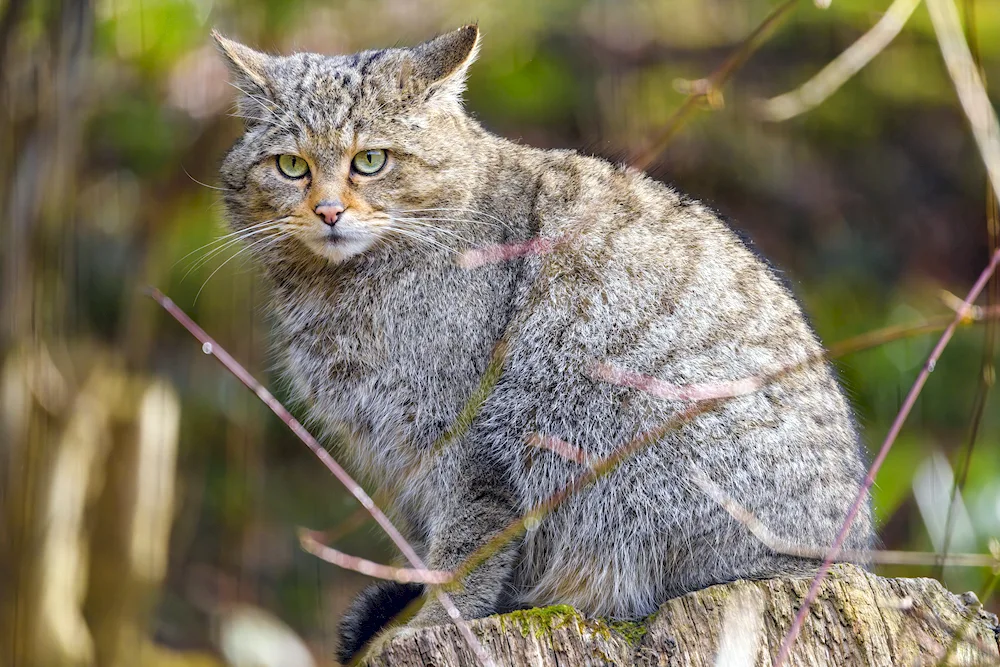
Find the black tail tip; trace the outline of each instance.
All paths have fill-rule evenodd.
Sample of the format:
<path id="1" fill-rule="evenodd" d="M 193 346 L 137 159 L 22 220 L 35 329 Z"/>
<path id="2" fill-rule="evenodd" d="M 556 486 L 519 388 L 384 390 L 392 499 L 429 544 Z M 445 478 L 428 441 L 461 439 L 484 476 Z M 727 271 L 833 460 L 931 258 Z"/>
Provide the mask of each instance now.
<path id="1" fill-rule="evenodd" d="M 339 643 L 337 651 L 337 659 L 343 665 L 349 664 L 371 639 L 376 635 L 413 601 L 422 594 L 424 586 L 420 584 L 406 584 L 389 581 L 384 581 L 365 588 L 352 603 L 342 619 L 339 628 Z"/>

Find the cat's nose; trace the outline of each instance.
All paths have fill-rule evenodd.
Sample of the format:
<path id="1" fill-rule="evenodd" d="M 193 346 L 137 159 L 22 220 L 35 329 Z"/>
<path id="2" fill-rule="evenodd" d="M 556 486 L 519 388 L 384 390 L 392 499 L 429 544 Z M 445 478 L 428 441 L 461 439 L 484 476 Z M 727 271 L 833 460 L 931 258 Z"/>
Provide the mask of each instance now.
<path id="1" fill-rule="evenodd" d="M 326 224 L 332 227 L 336 224 L 344 210 L 344 206 L 341 202 L 334 200 L 323 200 L 317 204 L 314 210 L 315 214 L 319 216 Z"/>

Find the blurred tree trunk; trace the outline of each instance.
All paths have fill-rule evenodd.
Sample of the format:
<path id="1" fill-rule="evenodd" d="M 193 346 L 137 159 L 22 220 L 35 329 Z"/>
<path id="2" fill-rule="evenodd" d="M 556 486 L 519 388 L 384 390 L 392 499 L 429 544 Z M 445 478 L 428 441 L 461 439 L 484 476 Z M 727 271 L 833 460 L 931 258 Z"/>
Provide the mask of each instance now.
<path id="1" fill-rule="evenodd" d="M 86 101 L 95 8 L 88 0 L 62 0 L 46 4 L 13 0 L 7 4 L 0 19 L 0 81 L 6 94 L 0 109 L 5 130 L 0 138 L 0 190 L 5 221 L 0 227 L 0 250 L 3 262 L 3 284 L 0 290 L 0 349 L 8 350 L 26 340 L 50 339 L 60 334 L 74 309 L 71 300 L 74 270 L 72 234 L 82 131 L 90 115 Z"/>
<path id="2" fill-rule="evenodd" d="M 153 644 L 147 631 L 167 563 L 170 526 L 172 522 L 180 408 L 176 393 L 164 381 L 121 373 L 108 355 L 93 349 L 82 350 L 72 359 L 53 355 L 43 346 L 20 348 L 7 356 L 0 375 L 0 403 L 3 407 L 0 435 L 6 447 L 7 464 L 0 519 L 0 664 L 15 667 L 123 666 L 128 665 L 213 665 L 219 662 L 206 656 L 176 654 Z"/>
<path id="3" fill-rule="evenodd" d="M 498 665 L 542 667 L 608 665 L 769 667 L 808 589 L 810 579 L 776 579 L 716 586 L 671 600 L 645 622 L 612 624 L 586 619 L 568 607 L 529 610 L 473 621 L 472 629 Z M 956 596 L 931 579 L 884 579 L 849 565 L 837 565 L 825 581 L 786 665 L 798 667 L 961 665 L 997 665 L 999 660 L 996 616 L 984 612 L 973 594 Z M 401 667 L 474 667 L 478 664 L 454 626 L 438 626 L 390 641 L 379 654 L 369 658 L 366 665 Z"/>
<path id="4" fill-rule="evenodd" d="M 148 635 L 151 613 L 165 569 L 174 498 L 175 458 L 178 444 L 179 402 L 171 387 L 157 379 L 126 373 L 114 352 L 66 340 L 76 308 L 74 242 L 78 170 L 83 130 L 89 118 L 91 47 L 94 29 L 94 3 L 88 0 L 10 1 L 0 11 L 0 79 L 5 95 L 0 106 L 4 130 L 0 137 L 0 188 L 2 280 L 0 287 L 0 666 L 154 665 L 192 662 L 153 645 Z M 200 665 L 218 662 L 200 657 Z"/>

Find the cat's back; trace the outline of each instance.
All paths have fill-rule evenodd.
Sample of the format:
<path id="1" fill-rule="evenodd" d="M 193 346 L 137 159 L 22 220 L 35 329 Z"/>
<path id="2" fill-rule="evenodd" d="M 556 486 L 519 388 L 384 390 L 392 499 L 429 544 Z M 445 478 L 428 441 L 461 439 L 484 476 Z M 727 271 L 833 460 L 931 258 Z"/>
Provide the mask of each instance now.
<path id="1" fill-rule="evenodd" d="M 729 226 L 708 207 L 639 172 L 590 157 L 560 151 L 540 176 L 535 208 L 542 237 L 555 240 L 552 251 L 542 259 L 528 317 L 537 319 L 531 328 L 557 326 L 560 336 L 599 361 L 619 362 L 645 373 L 667 372 L 671 381 L 699 382 L 734 379 L 773 371 L 819 353 L 820 346 L 794 298 L 773 268 L 753 252 Z M 662 363 L 666 353 L 675 363 Z"/>
<path id="2" fill-rule="evenodd" d="M 592 158 L 562 152 L 553 156 L 540 176 L 535 208 L 542 237 L 553 240 L 550 253 L 530 259 L 537 272 L 518 323 L 505 373 L 484 413 L 489 428 L 479 433 L 491 451 L 507 451 L 525 511 L 573 482 L 583 469 L 556 452 L 539 451 L 525 435 L 536 433 L 593 459 L 610 456 L 645 433 L 653 433 L 691 408 L 698 391 L 724 396 L 703 413 L 687 416 L 626 458 L 613 472 L 570 500 L 543 528 L 528 536 L 523 598 L 534 605 L 567 600 L 588 611 L 628 616 L 648 613 L 665 597 L 713 583 L 806 567 L 770 553 L 693 481 L 704 473 L 775 532 L 816 546 L 832 543 L 863 473 L 857 433 L 847 403 L 798 304 L 776 274 L 710 208 L 642 175 Z M 567 592 L 565 572 L 585 572 L 602 559 L 612 564 L 590 575 L 599 591 L 621 590 L 614 596 Z M 870 513 L 865 506 L 847 543 L 867 548 L 871 533 Z M 661 387 L 693 392 L 685 396 L 649 391 Z M 510 442 L 529 442 L 526 448 L 510 447 Z"/>

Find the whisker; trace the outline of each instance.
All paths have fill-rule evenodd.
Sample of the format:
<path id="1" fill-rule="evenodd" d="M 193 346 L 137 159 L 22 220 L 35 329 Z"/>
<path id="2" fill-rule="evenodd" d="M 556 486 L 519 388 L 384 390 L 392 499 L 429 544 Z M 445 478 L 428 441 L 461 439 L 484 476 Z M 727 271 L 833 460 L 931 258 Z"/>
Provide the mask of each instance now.
<path id="1" fill-rule="evenodd" d="M 182 164 L 182 171 L 188 176 L 188 178 L 197 184 L 202 186 L 213 190 L 224 191 L 235 191 L 230 188 L 219 187 L 210 185 L 203 182 L 193 177 Z"/>
<path id="2" fill-rule="evenodd" d="M 510 228 L 510 224 L 497 216 L 482 210 L 465 207 L 437 207 L 435 208 L 411 209 L 407 212 L 464 212 L 476 214 L 489 218 L 500 226 L 506 227 Z M 473 222 L 480 222 L 485 224 L 489 224 L 484 221 L 474 220 L 470 220 Z"/>
<path id="3" fill-rule="evenodd" d="M 457 223 L 470 222 L 487 225 L 492 227 L 496 227 L 498 226 L 484 221 L 472 220 L 465 218 L 455 218 L 431 216 L 421 216 L 417 218 L 407 218 L 409 219 L 413 219 L 430 222 L 438 221 L 443 222 L 459 222 Z"/>
<path id="4" fill-rule="evenodd" d="M 211 259 L 227 249 L 249 238 L 259 234 L 275 230 L 280 229 L 284 222 L 279 222 L 266 227 L 242 234 L 236 238 L 230 240 L 221 246 L 210 250 L 206 255 L 192 263 L 181 279 L 182 281 L 195 270 L 208 263 Z"/>
<path id="5" fill-rule="evenodd" d="M 263 251 L 274 246 L 279 242 L 285 239 L 290 237 L 290 233 L 279 233 L 268 243 L 257 249 L 257 252 Z M 246 259 L 250 259 L 247 257 L 239 266 L 243 267 L 246 263 Z"/>
<path id="6" fill-rule="evenodd" d="M 224 241 L 229 238 L 243 233 L 250 230 L 274 223 L 279 220 L 284 221 L 290 217 L 285 215 L 283 218 L 278 218 L 267 220 L 221 236 L 191 251 L 177 260 L 169 269 L 175 268 L 178 264 L 192 255 L 211 246 Z"/>
<path id="7" fill-rule="evenodd" d="M 182 280 L 188 276 L 193 271 L 206 263 L 221 252 L 243 240 L 264 232 L 280 228 L 282 223 L 275 223 L 262 228 L 240 234 L 238 237 L 230 239 L 220 246 L 209 250 L 206 254 L 192 262 L 183 276 Z"/>
<path id="8" fill-rule="evenodd" d="M 392 231 L 413 239 L 427 243 L 429 245 L 440 247 L 446 247 L 441 244 L 426 236 L 412 229 L 397 225 L 382 225 L 381 229 Z"/>
<path id="9" fill-rule="evenodd" d="M 387 229 L 416 240 L 421 241 L 429 245 L 451 253 L 458 254 L 456 250 L 440 243 L 433 239 L 419 233 L 412 229 L 408 229 L 392 225 L 383 225 L 382 229 Z"/>
<path id="10" fill-rule="evenodd" d="M 261 243 L 272 239 L 268 237 L 263 239 L 258 240 L 235 253 L 225 261 L 211 273 L 202 285 L 196 294 L 193 304 L 196 304 L 200 295 L 212 277 L 221 270 L 224 266 L 237 257 L 253 248 Z"/>
<path id="11" fill-rule="evenodd" d="M 469 243 L 468 239 L 453 230 L 443 228 L 428 224 L 423 219 L 417 218 L 402 218 L 393 216 L 392 220 L 395 222 L 405 223 L 413 226 L 419 228 L 442 233 L 450 236 L 464 242 Z"/>
<path id="12" fill-rule="evenodd" d="M 413 211 L 458 211 L 479 214 L 491 219 L 496 222 L 502 224 L 506 224 L 506 221 L 503 220 L 495 215 L 483 210 L 470 207 L 446 207 L 429 207 L 423 208 L 407 209 Z"/>

